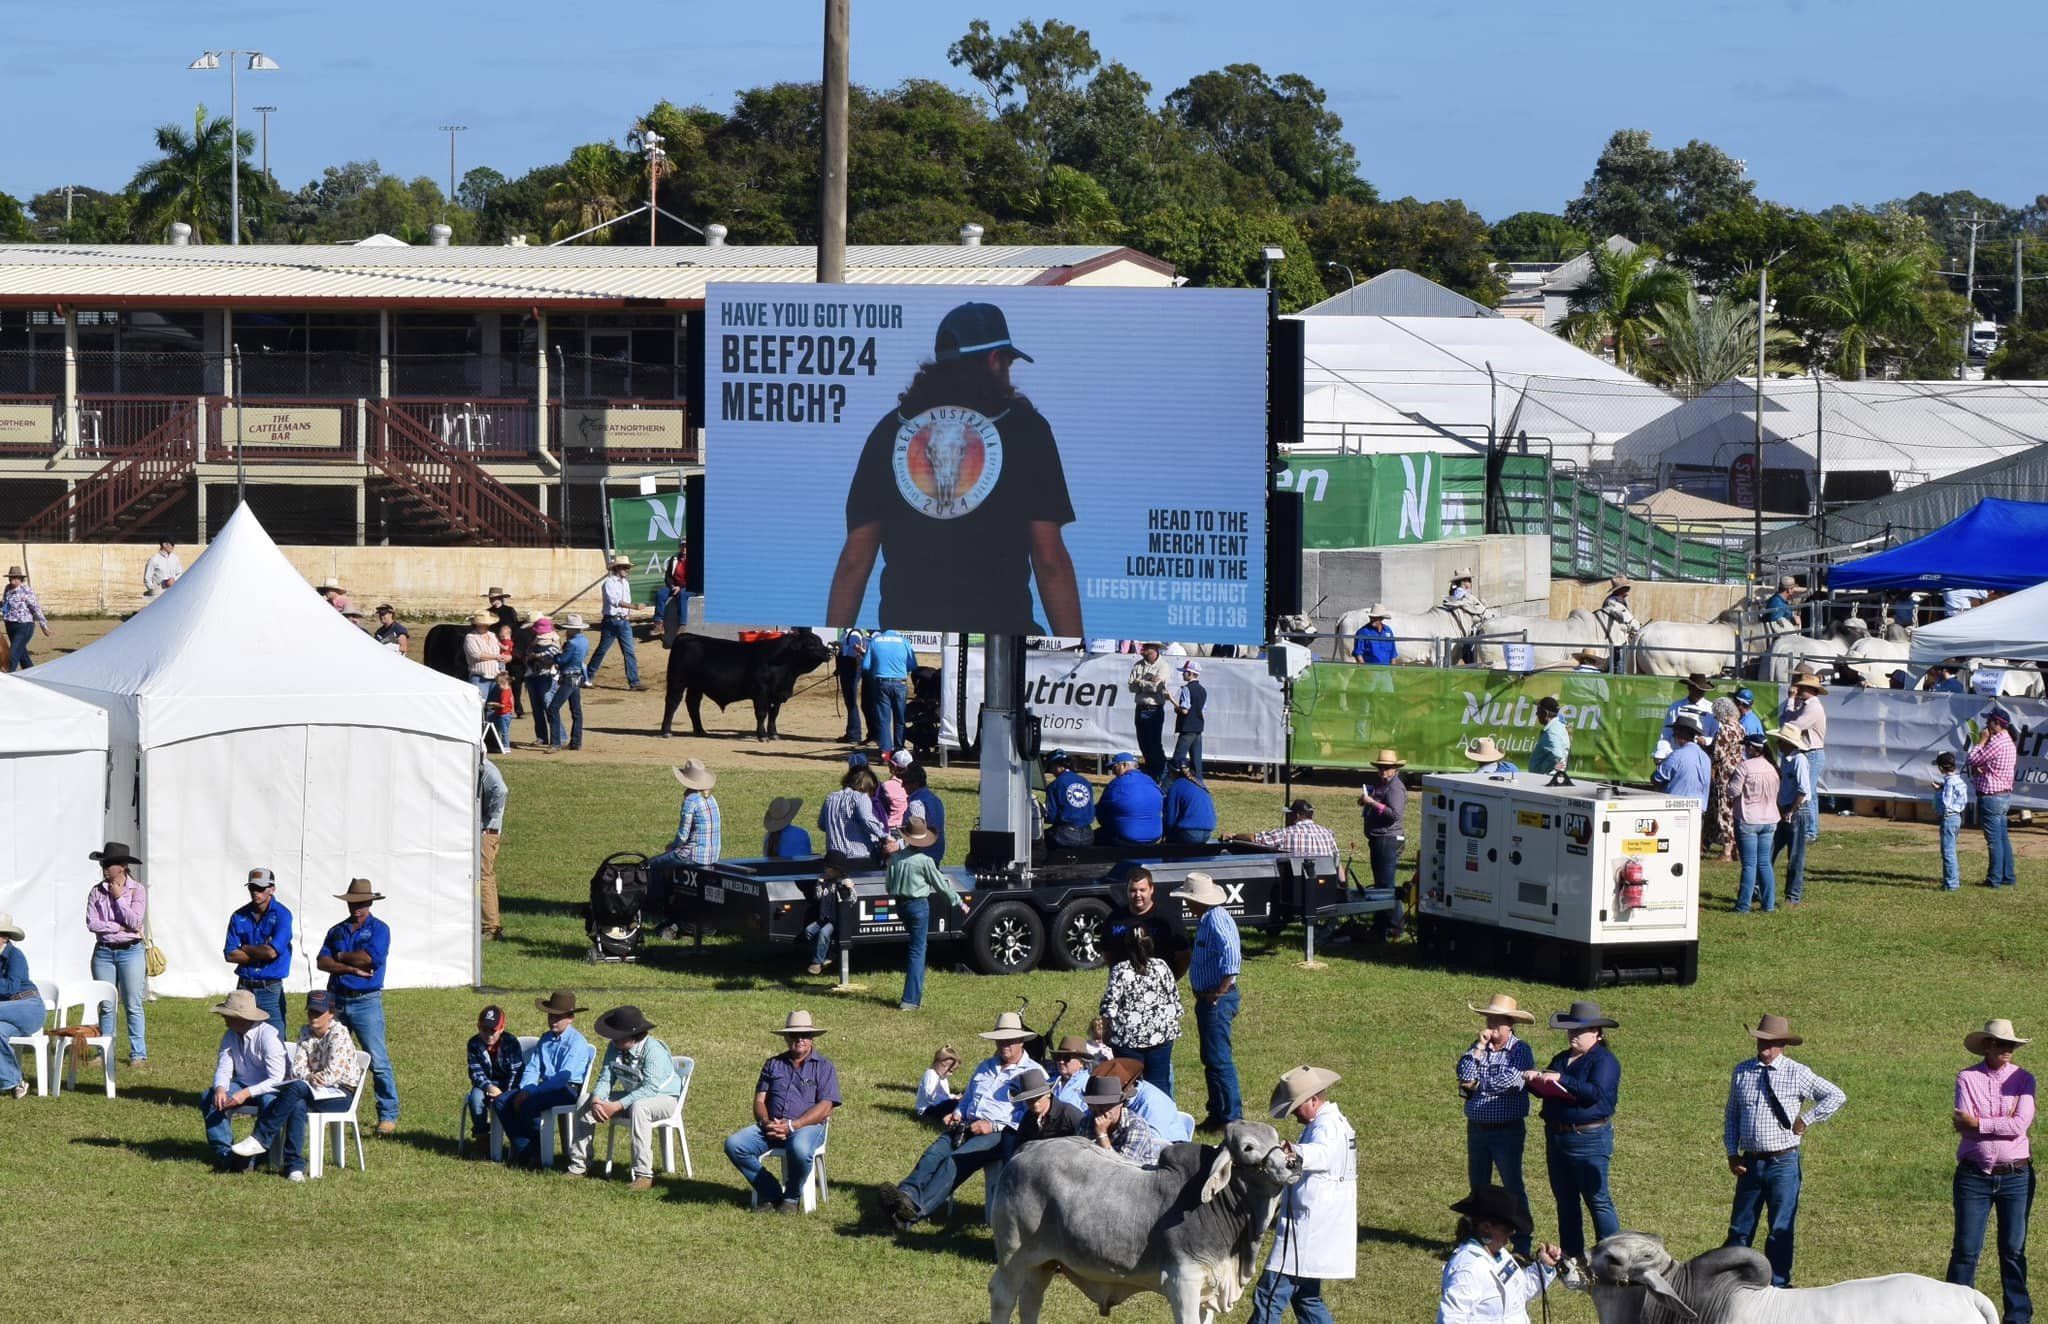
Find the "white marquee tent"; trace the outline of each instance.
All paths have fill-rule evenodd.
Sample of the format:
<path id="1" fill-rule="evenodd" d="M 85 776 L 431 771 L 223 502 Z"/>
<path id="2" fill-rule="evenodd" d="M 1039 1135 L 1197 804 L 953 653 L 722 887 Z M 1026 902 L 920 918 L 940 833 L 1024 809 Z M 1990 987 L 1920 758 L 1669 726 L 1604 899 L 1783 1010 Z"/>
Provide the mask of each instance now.
<path id="1" fill-rule="evenodd" d="M 99 875 L 87 855 L 101 846 L 105 813 L 108 722 L 104 710 L 15 678 L 0 674 L 0 803 L 7 829 L 0 832 L 0 911 L 10 912 L 28 935 L 23 944 L 34 977 L 65 982 L 89 979 L 92 943 L 84 923 L 86 893 Z"/>
<path id="2" fill-rule="evenodd" d="M 2043 583 L 1913 630 L 1909 662 L 1917 669 L 1951 658 L 1990 658 L 2020 662 L 2048 663 L 2048 585 Z"/>
<path id="3" fill-rule="evenodd" d="M 326 983 L 311 967 L 326 928 L 347 916 L 336 895 L 355 877 L 369 878 L 388 897 L 376 910 L 394 931 L 386 986 L 451 986 L 474 982 L 478 959 L 475 878 L 481 704 L 475 689 L 383 649 L 321 601 L 244 506 L 175 586 L 96 643 L 35 669 L 33 680 L 104 709 L 110 726 L 106 836 L 132 844 L 151 892 L 152 935 L 170 962 L 154 989 L 175 996 L 205 996 L 232 987 L 232 973 L 221 957 L 227 918 L 244 901 L 247 869 L 269 866 L 296 921 L 291 991 Z"/>

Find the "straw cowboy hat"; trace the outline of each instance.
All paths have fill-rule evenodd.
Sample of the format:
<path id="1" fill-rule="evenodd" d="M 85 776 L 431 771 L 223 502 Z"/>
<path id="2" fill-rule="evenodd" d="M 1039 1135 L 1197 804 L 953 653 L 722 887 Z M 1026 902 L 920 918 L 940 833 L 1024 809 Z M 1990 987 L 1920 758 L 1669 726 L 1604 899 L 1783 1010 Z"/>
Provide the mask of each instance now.
<path id="1" fill-rule="evenodd" d="M 1474 573 L 1472 567 L 1458 567 L 1452 574 L 1450 582 L 1454 584 L 1463 580 L 1470 580 L 1474 578 Z"/>
<path id="2" fill-rule="evenodd" d="M 636 1005 L 626 1004 L 598 1015 L 593 1027 L 597 1034 L 609 1040 L 624 1041 L 645 1035 L 655 1028 Z"/>
<path id="3" fill-rule="evenodd" d="M 1574 1001 L 1567 1012 L 1555 1013 L 1549 1018 L 1549 1028 L 1556 1029 L 1579 1030 L 1597 1028 L 1618 1028 L 1618 1022 L 1604 1015 L 1599 1003 L 1590 1001 Z"/>
<path id="4" fill-rule="evenodd" d="M 1004 1012 L 999 1015 L 992 1031 L 980 1032 L 978 1037 L 995 1042 L 1014 1042 L 1026 1040 L 1035 1037 L 1034 1032 L 1025 1027 L 1020 1012 Z"/>
<path id="5" fill-rule="evenodd" d="M 1326 1091 L 1342 1078 L 1337 1072 L 1323 1068 L 1300 1065 L 1284 1073 L 1276 1085 L 1269 1102 L 1269 1114 L 1276 1119 L 1287 1117 L 1310 1098 Z"/>
<path id="6" fill-rule="evenodd" d="M 1623 576 L 1610 579 L 1609 594 L 1628 592 L 1632 587 L 1632 582 Z"/>
<path id="7" fill-rule="evenodd" d="M 693 758 L 688 760 L 680 767 L 672 767 L 672 773 L 680 784 L 688 789 L 700 791 L 710 791 L 716 783 L 716 774 L 710 770 L 698 759 Z"/>
<path id="8" fill-rule="evenodd" d="M 1808 689 L 1817 694 L 1826 694 L 1828 690 L 1822 679 L 1817 673 L 1803 669 L 1795 673 L 1790 682 L 1791 689 Z"/>
<path id="9" fill-rule="evenodd" d="M 934 845 L 937 841 L 937 834 L 924 819 L 907 817 L 902 831 L 904 841 L 913 848 L 922 849 Z"/>
<path id="10" fill-rule="evenodd" d="M 127 843 L 109 840 L 105 843 L 100 851 L 92 852 L 89 856 L 90 860 L 106 865 L 135 865 L 143 862 L 133 855 Z"/>
<path id="11" fill-rule="evenodd" d="M 614 555 L 607 564 L 611 568 L 631 568 L 634 563 L 631 557 L 623 555 Z"/>
<path id="12" fill-rule="evenodd" d="M 511 596 L 501 586 L 492 586 L 480 595 L 486 598 L 507 598 Z"/>
<path id="13" fill-rule="evenodd" d="M 1383 602 L 1376 602 L 1367 610 L 1368 621 L 1378 619 L 1385 619 L 1393 614 Z"/>
<path id="14" fill-rule="evenodd" d="M 1474 1190 L 1465 1198 L 1451 1205 L 1451 1211 L 1467 1216 L 1475 1223 L 1492 1223 L 1509 1228 L 1526 1236 L 1534 1230 L 1531 1219 L 1518 1200 L 1501 1186 L 1490 1185 Z"/>
<path id="15" fill-rule="evenodd" d="M 1534 1023 L 1535 1015 L 1519 1008 L 1517 1000 L 1513 996 L 1495 993 L 1484 1007 L 1467 1003 L 1469 1011 L 1487 1017 L 1498 1017 L 1525 1024 Z"/>
<path id="16" fill-rule="evenodd" d="M 1117 1077 L 1109 1075 L 1090 1075 L 1082 1097 L 1083 1104 L 1091 1108 L 1105 1108 L 1122 1105 L 1135 1093 L 1133 1088 L 1127 1085 Z"/>
<path id="17" fill-rule="evenodd" d="M 349 888 L 344 893 L 334 894 L 337 899 L 341 899 L 350 905 L 374 902 L 384 900 L 386 895 L 375 891 L 370 880 L 359 878 L 350 879 Z"/>
<path id="18" fill-rule="evenodd" d="M 1804 752 L 1808 748 L 1805 733 L 1800 728 L 1781 726 L 1770 731 L 1768 735 Z"/>
<path id="19" fill-rule="evenodd" d="M 251 991 L 244 989 L 235 989 L 222 1002 L 209 1008 L 212 1013 L 223 1017 L 255 1022 L 269 1021 L 269 1015 L 257 1003 Z"/>
<path id="20" fill-rule="evenodd" d="M 15 920 L 10 912 L 0 911 L 0 937 L 5 937 L 16 942 L 25 941 L 25 932 Z"/>
<path id="21" fill-rule="evenodd" d="M 764 815 L 763 826 L 765 832 L 778 832 L 791 825 L 805 802 L 799 797 L 774 797 Z"/>
<path id="22" fill-rule="evenodd" d="M 2012 1044 L 2016 1047 L 2028 1044 L 2031 1040 L 2018 1035 L 2009 1019 L 1998 1018 L 1987 1021 L 1982 1030 L 1969 1032 L 1965 1037 L 1964 1043 L 1967 1050 L 1974 1053 L 1983 1054 L 1992 1042 Z"/>
<path id="23" fill-rule="evenodd" d="M 1572 660 L 1581 664 L 1594 667 L 1604 667 L 1607 659 L 1600 653 L 1590 648 L 1586 648 L 1570 655 Z"/>
<path id="24" fill-rule="evenodd" d="M 817 1038 L 829 1032 L 825 1029 L 813 1023 L 811 1013 L 804 1009 L 797 1009 L 787 1015 L 784 1026 L 778 1028 L 776 1033 L 790 1037 L 806 1037 Z M 953 1059 L 957 1065 L 959 1059 L 956 1053 Z"/>
<path id="25" fill-rule="evenodd" d="M 588 628 L 587 623 L 582 615 L 572 612 L 565 615 L 563 619 L 557 623 L 557 628 L 563 630 L 583 630 Z"/>
<path id="26" fill-rule="evenodd" d="M 316 592 L 325 593 L 331 592 L 336 593 L 346 593 L 345 588 L 336 582 L 333 578 L 329 577 L 323 580 L 316 588 Z"/>
<path id="27" fill-rule="evenodd" d="M 550 1016 L 573 1016 L 585 1012 L 587 1008 L 577 1005 L 576 997 L 571 991 L 564 989 L 556 989 L 548 998 L 535 1000 L 535 1007 Z"/>
<path id="28" fill-rule="evenodd" d="M 1028 1102 L 1052 1093 L 1053 1087 L 1042 1070 L 1033 1066 L 1021 1072 L 1011 1086 L 1010 1100 L 1014 1103 Z"/>
<path id="29" fill-rule="evenodd" d="M 1170 893 L 1173 898 L 1186 900 L 1208 907 L 1222 906 L 1228 899 L 1227 893 L 1207 872 L 1192 871 L 1187 874 L 1183 887 Z"/>
<path id="30" fill-rule="evenodd" d="M 1484 736 L 1462 751 L 1465 758 L 1476 763 L 1489 763 L 1502 761 L 1508 756 L 1502 751 L 1491 736 Z"/>
<path id="31" fill-rule="evenodd" d="M 1400 758 L 1396 750 L 1389 748 L 1381 748 L 1372 762 L 1372 766 L 1379 768 L 1398 768 L 1406 766 L 1405 761 Z"/>
<path id="32" fill-rule="evenodd" d="M 469 622 L 474 626 L 494 627 L 497 623 L 497 617 L 489 613 L 478 612 L 472 615 Z"/>
<path id="33" fill-rule="evenodd" d="M 1779 1043 L 1791 1046 L 1803 1045 L 1803 1037 L 1793 1032 L 1787 1018 L 1777 1015 L 1763 1014 L 1755 1027 L 1749 1029 L 1748 1033 L 1760 1043 Z"/>

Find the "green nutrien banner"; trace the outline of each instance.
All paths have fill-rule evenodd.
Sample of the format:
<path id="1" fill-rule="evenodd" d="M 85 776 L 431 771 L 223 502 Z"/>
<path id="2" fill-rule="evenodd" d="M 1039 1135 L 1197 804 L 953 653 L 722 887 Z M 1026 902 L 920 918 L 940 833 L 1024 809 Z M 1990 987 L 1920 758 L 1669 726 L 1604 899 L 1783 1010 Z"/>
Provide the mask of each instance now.
<path id="1" fill-rule="evenodd" d="M 1477 670 L 1318 663 L 1295 683 L 1293 757 L 1300 765 L 1367 768 L 1382 748 L 1392 748 L 1412 767 L 1426 772 L 1471 768 L 1461 750 L 1480 736 L 1492 736 L 1516 765 L 1524 767 L 1539 730 L 1534 707 L 1546 694 L 1558 697 L 1563 718 L 1573 731 L 1571 770 L 1584 776 L 1646 783 L 1654 766 L 1653 754 L 1670 704 L 1686 692 L 1678 679 L 1556 671 L 1525 675 Z M 1755 695 L 1757 714 L 1768 722 L 1780 704 L 1778 686 L 1745 682 Z M 1737 682 L 1723 680 L 1711 697 L 1732 693 Z"/>
<path id="2" fill-rule="evenodd" d="M 634 563 L 629 575 L 636 603 L 652 604 L 654 589 L 660 584 L 667 558 L 675 553 L 684 531 L 683 494 L 679 491 L 665 491 L 653 495 L 611 499 L 610 503 L 611 537 L 615 554 L 631 557 Z"/>

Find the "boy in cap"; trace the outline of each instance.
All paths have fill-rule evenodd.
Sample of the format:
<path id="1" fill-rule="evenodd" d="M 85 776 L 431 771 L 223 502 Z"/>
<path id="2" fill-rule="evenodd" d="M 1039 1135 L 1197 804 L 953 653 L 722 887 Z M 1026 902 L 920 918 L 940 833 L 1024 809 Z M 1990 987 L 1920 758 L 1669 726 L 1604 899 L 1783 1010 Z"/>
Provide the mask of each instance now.
<path id="1" fill-rule="evenodd" d="M 262 1154 L 282 1135 L 284 1139 L 283 1163 L 288 1180 L 304 1182 L 308 1113 L 345 1111 L 361 1079 L 355 1041 L 335 1015 L 333 995 L 325 990 L 312 990 L 305 999 L 305 1020 L 300 1037 L 288 1050 L 287 1078 L 263 1103 L 253 1135 L 233 1147 L 234 1155 L 250 1159 Z"/>
<path id="2" fill-rule="evenodd" d="M 1323 1281 L 1356 1277 L 1357 1231 L 1356 1137 L 1350 1124 L 1327 1095 L 1341 1077 L 1333 1070 L 1303 1065 L 1284 1073 L 1273 1092 L 1268 1112 L 1276 1119 L 1292 1116 L 1305 1127 L 1292 1147 L 1300 1162 L 1302 1179 L 1284 1188 L 1280 1199 L 1271 1251 L 1254 1294 L 1251 1324 L 1278 1324 L 1291 1303 L 1297 1320 L 1306 1321 L 1331 1318 L 1322 1300 Z"/>
<path id="3" fill-rule="evenodd" d="M 271 869 L 251 868 L 245 884 L 250 900 L 231 915 L 226 934 L 224 959 L 235 968 L 237 987 L 250 991 L 282 1038 L 287 1032 L 282 985 L 291 970 L 293 919 L 288 909 L 275 899 L 276 880 Z"/>
<path id="4" fill-rule="evenodd" d="M 644 1191 L 653 1189 L 653 1128 L 679 1111 L 686 1082 L 666 1044 L 650 1035 L 654 1027 L 637 1006 L 627 1004 L 600 1014 L 593 1028 L 610 1043 L 586 1107 L 572 1119 L 568 1175 L 584 1176 L 596 1127 L 610 1124 L 622 1113 L 628 1118 L 631 1138 L 631 1190 Z"/>
<path id="5" fill-rule="evenodd" d="M 220 1040 L 212 1086 L 200 1099 L 206 1137 L 219 1167 L 236 1171 L 247 1167 L 249 1160 L 235 1152 L 230 1119 L 235 1110 L 273 1092 L 284 1080 L 287 1068 L 286 1050 L 268 1017 L 247 990 L 237 989 L 209 1010 L 227 1022 Z"/>
<path id="6" fill-rule="evenodd" d="M 1952 752 L 1942 751 L 1934 761 L 1940 778 L 1934 783 L 1936 806 L 1940 815 L 1940 832 L 1942 871 L 1941 888 L 1947 891 L 1960 890 L 1960 874 L 1957 843 L 1963 816 L 1968 807 L 1969 795 L 1968 783 L 1958 772 L 1956 758 Z"/>

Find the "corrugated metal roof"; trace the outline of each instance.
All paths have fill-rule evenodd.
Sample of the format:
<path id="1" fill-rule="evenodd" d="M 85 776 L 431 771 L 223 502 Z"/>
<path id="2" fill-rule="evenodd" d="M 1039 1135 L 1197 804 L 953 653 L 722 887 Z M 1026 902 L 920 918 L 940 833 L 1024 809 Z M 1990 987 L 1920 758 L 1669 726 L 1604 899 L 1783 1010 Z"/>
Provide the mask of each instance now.
<path id="1" fill-rule="evenodd" d="M 1407 269 L 1391 269 L 1301 311 L 1305 315 L 1444 317 L 1496 317 L 1500 315 L 1491 308 Z"/>
<path id="2" fill-rule="evenodd" d="M 551 303 L 699 300 L 712 281 L 811 283 L 816 251 L 808 247 L 422 247 L 366 249 L 352 245 L 284 246 L 106 246 L 0 245 L 0 299 L 234 302 L 323 301 L 401 302 L 412 301 Z M 1133 250 L 1102 246 L 852 246 L 847 253 L 848 284 L 1022 285 L 1057 276 L 1062 270 L 1124 261 L 1153 273 L 1168 274 L 1172 268 Z"/>

